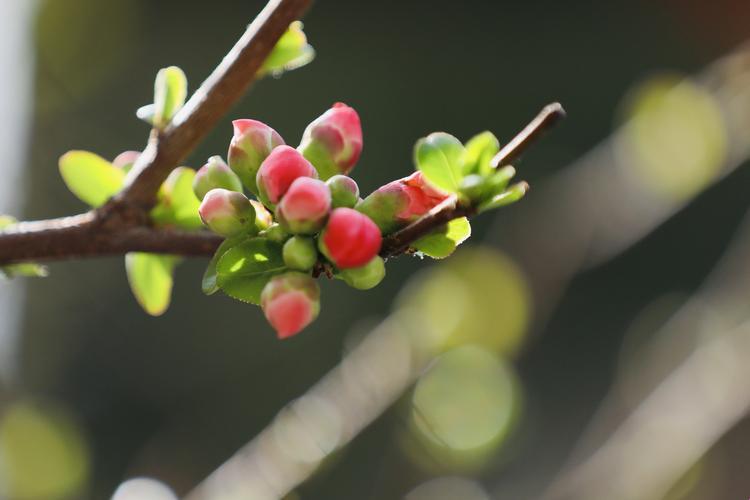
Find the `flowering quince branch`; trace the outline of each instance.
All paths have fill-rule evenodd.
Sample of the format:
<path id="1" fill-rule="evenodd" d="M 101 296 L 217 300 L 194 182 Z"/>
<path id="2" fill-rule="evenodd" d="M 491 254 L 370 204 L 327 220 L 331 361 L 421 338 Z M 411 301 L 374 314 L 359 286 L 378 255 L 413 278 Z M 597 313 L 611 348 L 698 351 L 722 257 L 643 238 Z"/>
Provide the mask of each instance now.
<path id="1" fill-rule="evenodd" d="M 362 200 L 357 183 L 348 175 L 360 158 L 363 140 L 359 114 L 348 105 L 338 102 L 308 125 L 297 148 L 291 146 L 270 126 L 252 119 L 235 120 L 226 160 L 213 155 L 199 171 L 177 166 L 257 76 L 293 69 L 308 63 L 314 54 L 297 20 L 310 0 L 275 0 L 270 2 L 219 66 L 186 104 L 187 78 L 177 66 L 161 69 L 155 79 L 154 102 L 138 110 L 137 116 L 153 125 L 151 135 L 144 152 L 125 152 L 110 162 L 92 153 L 74 150 L 60 157 L 60 173 L 71 192 L 94 208 L 81 216 L 21 224 L 7 217 L 0 219 L 0 269 L 7 275 L 42 275 L 44 269 L 27 261 L 125 253 L 127 277 L 136 299 L 149 314 L 161 315 L 170 303 L 173 271 L 181 256 L 213 254 L 201 283 L 207 296 L 219 290 L 236 299 L 260 306 L 281 339 L 294 335 L 315 319 L 320 311 L 320 290 L 316 278 L 323 273 L 361 291 L 375 287 L 385 276 L 385 259 L 408 252 L 439 259 L 449 256 L 471 233 L 468 217 L 518 201 L 529 188 L 525 182 L 508 185 L 516 172 L 508 163 L 519 156 L 533 140 L 564 114 L 559 103 L 548 106 L 502 150 L 494 134 L 486 131 L 463 143 L 448 133 L 437 132 L 417 141 L 414 152 L 415 173 L 382 186 Z"/>

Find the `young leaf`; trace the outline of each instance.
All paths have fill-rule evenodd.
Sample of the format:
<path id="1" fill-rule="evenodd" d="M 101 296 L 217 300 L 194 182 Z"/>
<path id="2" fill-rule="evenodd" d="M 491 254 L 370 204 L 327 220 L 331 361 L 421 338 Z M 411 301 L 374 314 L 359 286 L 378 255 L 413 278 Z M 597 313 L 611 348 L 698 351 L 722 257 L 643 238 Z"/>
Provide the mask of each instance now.
<path id="1" fill-rule="evenodd" d="M 8 279 L 11 279 L 15 277 L 45 277 L 49 275 L 47 267 L 39 264 L 28 262 L 13 264 L 2 267 L 0 267 L 0 276 L 3 276 Z"/>
<path id="2" fill-rule="evenodd" d="M 184 105 L 187 94 L 187 79 L 183 71 L 175 65 L 162 69 L 158 72 L 155 80 L 153 121 L 153 125 L 158 128 L 163 128 L 168 124 L 179 109 Z"/>
<path id="3" fill-rule="evenodd" d="M 85 151 L 70 151 L 62 156 L 59 161 L 59 169 L 62 177 L 69 190 L 79 199 L 93 207 L 97 207 L 102 205 L 122 188 L 125 176 L 123 170 L 116 167 L 103 158 L 93 153 Z"/>
<path id="4" fill-rule="evenodd" d="M 490 131 L 485 131 L 471 138 L 465 145 L 464 166 L 464 174 L 474 173 L 482 175 L 488 175 L 493 170 L 489 163 L 501 148 L 498 140 Z"/>
<path id="5" fill-rule="evenodd" d="M 289 71 L 304 66 L 313 60 L 315 52 L 312 46 L 307 43 L 307 39 L 302 29 L 304 25 L 299 21 L 295 21 L 289 27 L 279 40 L 259 70 L 260 75 L 270 73 L 278 75 L 285 71 Z"/>
<path id="6" fill-rule="evenodd" d="M 180 258 L 175 256 L 153 254 L 137 252 L 132 252 L 125 255 L 125 262 L 128 281 L 131 289 L 137 301 L 146 312 L 153 316 L 158 316 L 164 313 L 169 306 L 173 284 L 173 271 Z"/>
<path id="7" fill-rule="evenodd" d="M 259 304 L 261 291 L 271 277 L 286 270 L 282 255 L 282 246 L 263 238 L 253 238 L 230 249 L 219 259 L 217 266 L 217 284 L 228 295 L 239 300 L 255 304 Z"/>
<path id="8" fill-rule="evenodd" d="M 5 215 L 1 215 L 0 213 L 0 230 L 15 224 L 17 223 L 17 219 L 11 216 Z"/>
<path id="9" fill-rule="evenodd" d="M 471 227 L 467 218 L 463 217 L 452 220 L 449 222 L 440 230 L 419 239 L 412 246 L 424 254 L 435 259 L 442 259 L 452 254 L 458 246 L 471 236 Z"/>
<path id="10" fill-rule="evenodd" d="M 217 282 L 217 263 L 226 252 L 233 247 L 248 240 L 250 236 L 246 235 L 242 235 L 237 237 L 225 239 L 221 244 L 209 262 L 202 279 L 202 290 L 204 294 L 211 295 L 220 289 L 219 288 Z"/>
<path id="11" fill-rule="evenodd" d="M 529 190 L 529 186 L 526 182 L 522 181 L 511 186 L 478 207 L 480 213 L 489 210 L 497 208 L 511 204 L 521 199 Z"/>
<path id="12" fill-rule="evenodd" d="M 457 193 L 463 176 L 463 168 L 464 148 L 460 141 L 451 135 L 441 132 L 435 132 L 416 142 L 414 157 L 417 168 L 421 171 L 429 182 L 439 188 L 452 193 Z"/>
<path id="13" fill-rule="evenodd" d="M 197 229 L 202 227 L 202 222 L 198 213 L 200 202 L 195 195 L 192 186 L 196 172 L 188 167 L 178 167 L 172 171 L 167 179 L 163 184 L 159 192 L 157 205 L 150 214 L 153 221 L 160 225 L 175 225 L 187 229 Z"/>

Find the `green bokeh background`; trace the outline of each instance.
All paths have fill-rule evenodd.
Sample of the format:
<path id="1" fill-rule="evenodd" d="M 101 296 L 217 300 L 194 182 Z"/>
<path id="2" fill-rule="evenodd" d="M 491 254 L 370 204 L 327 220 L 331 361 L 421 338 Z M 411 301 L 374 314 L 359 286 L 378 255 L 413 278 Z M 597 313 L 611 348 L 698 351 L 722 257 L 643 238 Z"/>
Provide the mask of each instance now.
<path id="1" fill-rule="evenodd" d="M 276 79 L 261 80 L 188 160 L 196 168 L 210 155 L 226 154 L 233 118 L 250 117 L 269 123 L 294 144 L 307 123 L 334 102 L 344 101 L 360 112 L 365 136 L 363 157 L 354 173 L 363 193 L 412 170 L 411 151 L 416 138 L 444 129 L 463 139 L 488 128 L 506 140 L 544 104 L 557 99 L 565 105 L 570 118 L 525 157 L 518 170 L 533 185 L 577 159 L 612 132 L 621 98 L 637 81 L 660 69 L 695 72 L 750 34 L 737 20 L 750 16 L 746 3 L 738 0 L 479 1 L 365 1 L 318 0 L 304 20 L 306 34 L 318 53 L 314 63 Z M 301 336 L 279 343 L 259 311 L 222 296 L 204 297 L 199 289 L 204 260 L 190 260 L 178 269 L 172 306 L 164 316 L 152 319 L 142 312 L 128 290 L 122 257 L 52 264 L 49 279 L 29 281 L 23 317 L 19 385 L 12 394 L 57 401 L 79 421 L 91 450 L 92 471 L 85 499 L 107 498 L 123 479 L 137 475 L 155 476 L 183 494 L 262 429 L 285 403 L 300 395 L 340 360 L 345 337 L 357 324 L 387 316 L 394 296 L 414 271 L 439 264 L 404 258 L 389 264 L 386 282 L 370 292 L 354 292 L 339 282 L 323 283 L 323 314 Z M 159 68 L 173 64 L 185 69 L 193 90 L 214 67 L 262 5 L 260 1 L 45 0 L 36 23 L 35 106 L 24 219 L 38 219 L 75 213 L 85 208 L 67 192 L 57 173 L 57 158 L 69 149 L 88 149 L 111 159 L 123 150 L 143 147 L 148 130 L 133 113 L 151 98 L 153 77 Z M 750 171 L 740 168 L 627 252 L 603 266 L 577 277 L 546 325 L 538 325 L 516 364 L 528 407 L 513 443 L 477 475 L 498 498 L 533 498 L 544 485 L 533 480 L 558 469 L 611 382 L 622 337 L 636 312 L 666 292 L 693 292 L 725 248 L 747 206 Z M 428 476 L 400 450 L 395 434 L 407 425 L 403 412 L 392 409 L 354 441 L 344 454 L 298 491 L 303 499 L 399 498 Z M 715 498 L 747 497 L 750 479 L 739 479 L 732 463 L 747 463 L 750 431 L 746 423 L 730 435 L 724 474 Z M 515 206 L 477 219 L 471 245 L 488 239 L 487 231 L 519 208 Z"/>

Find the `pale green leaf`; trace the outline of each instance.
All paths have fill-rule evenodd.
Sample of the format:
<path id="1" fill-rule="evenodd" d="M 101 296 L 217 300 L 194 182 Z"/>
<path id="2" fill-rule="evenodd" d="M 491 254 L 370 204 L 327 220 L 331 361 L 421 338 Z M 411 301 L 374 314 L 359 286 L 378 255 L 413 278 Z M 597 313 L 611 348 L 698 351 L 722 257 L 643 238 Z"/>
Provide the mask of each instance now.
<path id="1" fill-rule="evenodd" d="M 522 198 L 529 191 L 529 185 L 525 182 L 522 181 L 509 187 L 505 190 L 479 206 L 479 212 L 483 212 L 489 210 L 502 207 L 514 203 Z"/>
<path id="2" fill-rule="evenodd" d="M 451 135 L 443 132 L 435 132 L 417 142 L 414 153 L 416 166 L 424 175 L 429 182 L 439 188 L 452 193 L 458 192 L 463 175 L 464 148 L 460 141 Z"/>
<path id="3" fill-rule="evenodd" d="M 484 175 L 491 173 L 493 169 L 490 165 L 492 159 L 500 149 L 500 145 L 498 139 L 490 131 L 485 131 L 471 138 L 465 145 L 464 164 L 464 174 L 474 173 Z"/>
<path id="4" fill-rule="evenodd" d="M 412 246 L 423 254 L 436 259 L 441 259 L 447 257 L 453 253 L 458 246 L 471 236 L 471 227 L 467 217 L 463 217 L 452 220 L 439 230 L 421 238 L 415 242 Z"/>
<path id="5" fill-rule="evenodd" d="M 158 73 L 155 80 L 153 120 L 154 127 L 162 128 L 166 126 L 177 112 L 184 105 L 187 95 L 187 79 L 185 74 L 179 67 L 173 66 L 161 69 Z"/>
<path id="6" fill-rule="evenodd" d="M 82 201 L 93 207 L 97 207 L 102 205 L 122 188 L 125 177 L 123 170 L 116 167 L 103 158 L 93 153 L 85 151 L 70 151 L 62 156 L 59 161 L 59 167 L 62 178 L 70 191 Z"/>
<path id="7" fill-rule="evenodd" d="M 221 257 L 230 249 L 235 246 L 248 240 L 250 236 L 246 235 L 241 235 L 241 236 L 225 239 L 218 248 L 209 262 L 202 279 L 202 291 L 207 295 L 211 295 L 218 291 L 219 289 L 217 281 L 217 264 Z"/>
<path id="8" fill-rule="evenodd" d="M 17 223 L 17 219 L 11 216 L 5 215 L 0 215 L 0 230 L 13 225 Z"/>
<path id="9" fill-rule="evenodd" d="M 153 316 L 159 316 L 166 311 L 170 303 L 173 280 L 173 271 L 179 260 L 178 256 L 164 255 L 136 252 L 132 252 L 125 255 L 126 271 L 130 287 L 137 301 L 146 312 Z"/>
<path id="10" fill-rule="evenodd" d="M 313 47 L 308 44 L 306 36 L 302 30 L 303 26 L 301 22 L 295 21 L 289 27 L 279 40 L 259 70 L 259 74 L 265 74 L 270 73 L 278 75 L 285 71 L 289 71 L 303 66 L 314 60 L 315 52 Z"/>
<path id="11" fill-rule="evenodd" d="M 263 238 L 253 238 L 228 250 L 219 260 L 217 266 L 217 284 L 228 295 L 241 301 L 258 304 L 262 290 L 271 277 L 286 270 L 282 255 L 282 246 Z"/>
<path id="12" fill-rule="evenodd" d="M 30 262 L 25 262 L 23 263 L 11 264 L 0 268 L 0 274 L 9 279 L 16 277 L 47 277 L 49 274 L 48 268 L 42 265 Z"/>
<path id="13" fill-rule="evenodd" d="M 160 225 L 173 225 L 188 229 L 197 229 L 203 226 L 202 222 L 198 213 L 200 202 L 194 193 L 192 186 L 196 171 L 187 167 L 178 167 L 171 172 L 159 191 L 157 205 L 151 212 L 151 217 L 154 222 Z"/>

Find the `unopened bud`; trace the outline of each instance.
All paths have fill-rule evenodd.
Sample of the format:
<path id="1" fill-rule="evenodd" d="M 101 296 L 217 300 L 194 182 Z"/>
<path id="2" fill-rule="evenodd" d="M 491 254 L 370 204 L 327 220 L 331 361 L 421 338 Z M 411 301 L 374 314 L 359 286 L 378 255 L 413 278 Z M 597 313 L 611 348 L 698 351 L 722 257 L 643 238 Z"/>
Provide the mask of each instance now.
<path id="1" fill-rule="evenodd" d="M 136 151 L 126 151 L 119 154 L 112 162 L 113 165 L 121 169 L 127 173 L 132 167 L 139 157 L 142 152 Z"/>
<path id="2" fill-rule="evenodd" d="M 255 211 L 248 198 L 242 193 L 219 188 L 210 190 L 204 198 L 199 208 L 199 212 L 201 219 L 211 230 L 220 235 L 228 237 L 237 235 L 244 231 L 254 230 L 255 218 Z"/>
<path id="3" fill-rule="evenodd" d="M 242 192 L 242 185 L 240 180 L 237 175 L 233 172 L 220 156 L 212 156 L 203 167 L 198 170 L 193 181 L 193 191 L 198 199 L 202 200 L 209 191 L 216 188 L 221 188 L 233 191 Z"/>
<path id="4" fill-rule="evenodd" d="M 273 217 L 271 213 L 267 210 L 263 204 L 258 201 L 254 200 L 249 200 L 255 210 L 255 215 L 256 219 L 255 223 L 258 230 L 265 230 L 269 228 L 273 223 Z"/>
<path id="5" fill-rule="evenodd" d="M 328 186 L 322 181 L 306 177 L 296 178 L 279 203 L 276 212 L 277 220 L 282 227 L 293 234 L 313 234 L 318 232 L 324 225 L 331 208 L 331 195 Z"/>
<path id="6" fill-rule="evenodd" d="M 261 164 L 276 147 L 285 144 L 284 140 L 274 129 L 259 121 L 248 119 L 233 120 L 234 134 L 229 146 L 228 159 L 230 168 L 238 175 L 242 182 L 252 193 L 257 194 L 256 177 Z"/>
<path id="7" fill-rule="evenodd" d="M 340 272 L 341 278 L 349 285 L 354 288 L 362 290 L 367 290 L 373 288 L 379 284 L 385 276 L 385 269 L 384 260 L 379 256 L 375 256 L 372 260 L 363 266 L 349 269 L 345 269 Z"/>
<path id="8" fill-rule="evenodd" d="M 327 179 L 336 174 L 347 174 L 356 164 L 361 154 L 363 142 L 360 118 L 354 109 L 342 103 L 336 103 L 322 115 L 309 124 L 304 133 L 299 149 L 305 157 L 314 164 L 322 179 Z"/>
<path id="9" fill-rule="evenodd" d="M 297 272 L 289 272 L 272 278 L 263 289 L 260 299 L 260 304 L 268 321 L 276 331 L 279 338 L 284 339 L 296 334 L 313 321 L 318 315 L 320 307 L 320 291 L 317 283 L 311 276 Z"/>
<path id="10" fill-rule="evenodd" d="M 347 176 L 339 174 L 329 178 L 326 182 L 330 190 L 332 199 L 332 208 L 338 208 L 342 207 L 349 208 L 354 208 L 359 199 L 359 189 L 357 183 L 351 178 Z"/>
<path id="11" fill-rule="evenodd" d="M 347 208 L 338 208 L 332 211 L 327 224 L 320 236 L 318 241 L 319 249 L 334 265 L 340 269 L 356 268 L 366 264 L 379 252 L 382 241 L 381 233 L 377 225 L 367 216 L 355 210 Z"/>
<path id="12" fill-rule="evenodd" d="M 307 271 L 311 270 L 317 261 L 318 257 L 318 253 L 314 242 L 312 238 L 301 236 L 293 236 L 284 243 L 282 252 L 285 264 L 291 269 L 302 271 Z"/>
<path id="13" fill-rule="evenodd" d="M 313 165 L 296 150 L 288 146 L 279 146 L 263 161 L 257 173 L 256 179 L 259 199 L 269 208 L 274 208 L 284 195 L 295 180 L 300 177 L 308 177 L 317 178 L 317 173 Z"/>

